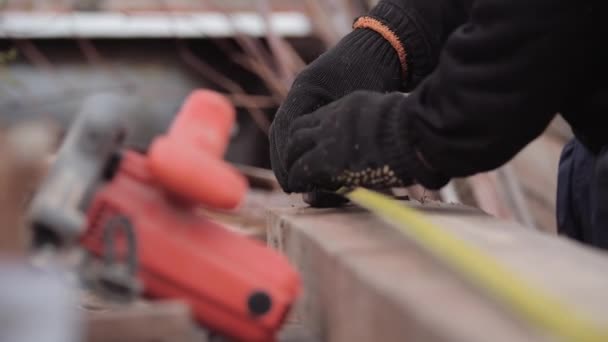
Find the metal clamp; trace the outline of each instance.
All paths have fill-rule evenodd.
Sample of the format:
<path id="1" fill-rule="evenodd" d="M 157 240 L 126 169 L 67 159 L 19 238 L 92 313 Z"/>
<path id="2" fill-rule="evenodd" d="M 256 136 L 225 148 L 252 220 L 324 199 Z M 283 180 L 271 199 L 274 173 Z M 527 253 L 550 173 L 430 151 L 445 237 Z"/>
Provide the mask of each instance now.
<path id="1" fill-rule="evenodd" d="M 99 276 L 97 282 L 103 294 L 109 297 L 120 300 L 132 300 L 138 297 L 141 292 L 142 287 L 137 278 L 138 261 L 137 256 L 137 244 L 135 232 L 132 224 L 127 217 L 120 215 L 110 219 L 103 225 L 103 267 Z M 127 244 L 126 253 L 123 262 L 117 261 L 116 241 L 119 232 L 125 237 Z"/>

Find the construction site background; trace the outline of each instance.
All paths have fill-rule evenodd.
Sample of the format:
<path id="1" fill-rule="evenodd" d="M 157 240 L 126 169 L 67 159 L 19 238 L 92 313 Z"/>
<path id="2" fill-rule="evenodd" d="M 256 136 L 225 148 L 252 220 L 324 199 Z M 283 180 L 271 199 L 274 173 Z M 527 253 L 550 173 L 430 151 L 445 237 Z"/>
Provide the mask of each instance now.
<path id="1" fill-rule="evenodd" d="M 210 88 L 226 94 L 238 108 L 238 122 L 227 157 L 232 162 L 269 168 L 266 134 L 274 113 L 285 96 L 294 77 L 302 68 L 349 31 L 353 18 L 369 9 L 376 1 L 266 0 L 197 1 L 193 0 L 53 0 L 0 0 L 0 118 L 5 125 L 31 119 L 42 119 L 55 123 L 61 136 L 85 96 L 104 91 L 119 91 L 137 95 L 147 103 L 151 118 L 142 123 L 153 133 L 164 130 L 186 95 L 194 88 Z M 545 231 L 555 232 L 555 205 L 556 167 L 561 148 L 571 134 L 559 118 L 543 136 L 529 146 L 511 162 L 499 170 L 455 181 L 438 194 L 415 188 L 409 191 L 416 196 L 474 205 L 498 217 L 512 219 Z"/>

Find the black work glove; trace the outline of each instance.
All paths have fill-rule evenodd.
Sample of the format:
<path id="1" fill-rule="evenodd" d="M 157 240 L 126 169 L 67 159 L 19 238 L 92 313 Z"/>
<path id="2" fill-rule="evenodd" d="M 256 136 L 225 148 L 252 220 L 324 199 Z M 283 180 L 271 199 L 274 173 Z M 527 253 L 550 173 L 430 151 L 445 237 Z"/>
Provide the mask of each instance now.
<path id="1" fill-rule="evenodd" d="M 358 89 L 364 89 L 385 92 L 399 90 L 402 86 L 401 68 L 397 54 L 392 46 L 376 32 L 366 29 L 357 29 L 346 36 L 334 47 L 319 57 L 297 76 L 287 97 L 277 113 L 270 130 L 270 153 L 272 169 L 284 190 L 288 192 L 287 179 L 286 150 L 290 127 L 294 120 L 338 99 Z"/>
<path id="2" fill-rule="evenodd" d="M 403 93 L 384 94 L 366 91 L 357 91 L 343 98 L 295 120 L 291 128 L 286 157 L 288 171 L 287 189 L 292 192 L 308 192 L 316 189 L 335 190 L 343 186 L 361 186 L 378 189 L 399 186 L 406 186 L 418 181 L 429 188 L 439 188 L 447 183 L 448 179 L 424 164 L 419 155 L 407 139 L 407 113 L 401 112 L 400 105 L 407 99 Z"/>

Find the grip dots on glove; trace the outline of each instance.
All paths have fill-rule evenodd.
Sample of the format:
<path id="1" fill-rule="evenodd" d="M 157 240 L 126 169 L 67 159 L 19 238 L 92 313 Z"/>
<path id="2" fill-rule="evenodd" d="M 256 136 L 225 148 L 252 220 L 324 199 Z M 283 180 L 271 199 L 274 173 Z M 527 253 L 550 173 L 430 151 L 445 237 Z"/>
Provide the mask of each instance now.
<path id="1" fill-rule="evenodd" d="M 371 29 L 379 34 L 393 47 L 397 54 L 401 67 L 403 80 L 405 80 L 407 75 L 407 53 L 403 44 L 400 39 L 393 30 L 379 20 L 375 18 L 367 16 L 361 16 L 353 23 L 353 29 Z"/>
<path id="2" fill-rule="evenodd" d="M 398 178 L 393 170 L 387 165 L 377 168 L 367 168 L 357 172 L 349 170 L 345 170 L 342 174 L 336 177 L 336 181 L 343 186 L 370 186 L 374 187 L 379 186 L 402 186 L 403 182 Z"/>

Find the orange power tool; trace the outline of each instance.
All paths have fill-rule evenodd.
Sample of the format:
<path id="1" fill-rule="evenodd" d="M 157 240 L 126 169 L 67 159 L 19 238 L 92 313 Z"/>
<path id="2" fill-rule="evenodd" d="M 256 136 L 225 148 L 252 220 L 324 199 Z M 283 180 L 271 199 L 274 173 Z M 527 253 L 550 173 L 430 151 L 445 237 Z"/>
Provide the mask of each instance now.
<path id="1" fill-rule="evenodd" d="M 235 208 L 241 202 L 248 188 L 246 181 L 238 172 L 222 159 L 235 118 L 234 109 L 224 97 L 209 91 L 196 91 L 188 98 L 166 134 L 155 139 L 146 154 L 130 150 L 121 150 L 119 158 L 111 158 L 111 173 L 106 169 L 103 173 L 107 179 L 95 187 L 89 199 L 77 202 L 77 207 L 86 207 L 86 223 L 76 239 L 89 251 L 105 260 L 112 266 L 119 255 L 128 261 L 129 269 L 140 283 L 145 294 L 158 298 L 181 299 L 189 303 L 197 320 L 208 329 L 234 339 L 244 341 L 272 341 L 300 291 L 299 277 L 284 257 L 258 242 L 229 231 L 203 217 L 197 209 L 201 206 L 224 209 Z M 137 291 L 120 270 L 114 269 L 103 278 L 116 289 Z M 42 227 L 46 232 L 55 230 L 48 222 L 62 222 L 62 220 L 45 220 L 43 215 L 31 218 L 35 227 Z M 50 180 L 43 189 L 52 189 Z"/>

